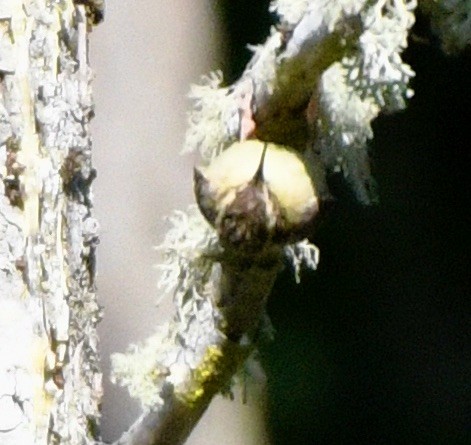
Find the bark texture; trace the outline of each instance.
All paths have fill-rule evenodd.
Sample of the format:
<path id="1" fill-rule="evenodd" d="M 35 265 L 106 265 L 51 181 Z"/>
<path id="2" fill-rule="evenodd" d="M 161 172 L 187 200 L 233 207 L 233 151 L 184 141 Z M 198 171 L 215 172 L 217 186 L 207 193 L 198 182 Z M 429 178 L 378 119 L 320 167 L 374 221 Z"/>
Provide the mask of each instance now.
<path id="1" fill-rule="evenodd" d="M 95 17 L 96 4 L 76 4 L 71 0 L 5 0 L 0 3 L 0 340 L 0 443 L 5 444 L 92 444 L 96 438 L 101 392 L 101 375 L 98 362 L 96 326 L 101 316 L 95 293 L 94 280 L 98 224 L 92 214 L 90 186 L 95 174 L 91 164 L 91 143 L 89 121 L 93 114 L 88 57 L 87 34 Z"/>

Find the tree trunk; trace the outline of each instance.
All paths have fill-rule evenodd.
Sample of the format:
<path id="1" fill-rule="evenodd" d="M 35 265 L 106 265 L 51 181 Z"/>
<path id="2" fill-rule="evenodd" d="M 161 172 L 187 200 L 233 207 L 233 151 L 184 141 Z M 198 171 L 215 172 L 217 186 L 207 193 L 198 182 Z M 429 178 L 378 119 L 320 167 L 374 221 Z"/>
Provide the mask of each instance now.
<path id="1" fill-rule="evenodd" d="M 93 114 L 88 61 L 87 34 L 93 22 L 98 22 L 103 14 L 96 4 L 76 4 L 71 0 L 3 0 L 0 6 L 0 297 L 0 443 L 5 444 L 90 444 L 96 439 L 101 391 L 101 375 L 98 363 L 96 325 L 101 317 L 94 286 L 97 223 L 92 214 L 90 186 L 95 174 L 91 164 L 91 143 L 89 121 Z"/>
<path id="2" fill-rule="evenodd" d="M 96 326 L 102 314 L 95 295 L 95 253 L 98 225 L 93 216 L 90 187 L 96 173 L 91 165 L 90 119 L 93 113 L 88 62 L 87 33 L 102 17 L 102 0 L 2 0 L 0 7 L 0 275 L 0 441 L 1 445 L 96 444 L 102 387 L 98 359 Z M 122 444 L 182 444 L 215 395 L 226 390 L 232 377 L 255 349 L 261 333 L 270 334 L 263 309 L 285 254 L 298 276 L 302 263 L 314 269 L 317 263 L 317 248 L 298 237 L 297 228 L 305 218 L 297 219 L 298 188 L 271 190 L 263 178 L 263 161 L 255 176 L 224 190 L 215 189 L 209 175 L 202 184 L 198 203 L 208 222 L 194 206 L 187 212 L 177 212 L 164 243 L 163 286 L 175 293 L 176 315 L 141 347 L 132 347 L 129 354 L 114 355 L 114 377 L 140 399 L 145 412 L 118 442 Z M 322 0 L 305 2 L 279 0 L 272 3 L 271 10 L 280 14 L 280 26 L 272 31 L 265 44 L 254 49 L 254 56 L 240 80 L 229 88 L 222 88 L 220 75 L 209 76 L 204 86 L 192 90 L 195 107 L 190 116 L 186 149 L 199 149 L 208 170 L 220 150 L 244 150 L 233 140 L 257 137 L 262 141 L 290 146 L 298 155 L 285 148 L 272 148 L 289 152 L 307 167 L 298 170 L 311 177 L 315 190 L 322 192 L 325 171 L 342 171 L 362 203 L 374 201 L 366 144 L 372 136 L 371 122 L 383 111 L 401 110 L 412 93 L 408 86 L 413 71 L 400 57 L 415 19 L 415 1 L 352 1 L 339 4 Z M 457 46 L 470 42 L 465 20 L 452 40 Z M 245 155 L 226 169 L 230 173 L 246 162 Z M 306 202 L 317 203 L 323 196 L 306 193 Z"/>

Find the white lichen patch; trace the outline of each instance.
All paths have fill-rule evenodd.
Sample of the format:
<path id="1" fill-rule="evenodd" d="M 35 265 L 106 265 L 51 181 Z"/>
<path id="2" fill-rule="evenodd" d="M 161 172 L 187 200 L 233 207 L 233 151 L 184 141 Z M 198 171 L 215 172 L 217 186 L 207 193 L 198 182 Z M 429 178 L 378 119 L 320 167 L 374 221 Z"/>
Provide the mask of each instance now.
<path id="1" fill-rule="evenodd" d="M 132 397 L 139 399 L 143 407 L 157 407 L 163 405 L 164 401 L 162 394 L 162 385 L 165 379 L 169 374 L 169 369 L 157 362 L 158 358 L 165 352 L 164 345 L 168 345 L 168 325 L 162 325 L 157 332 L 140 345 L 130 345 L 125 354 L 114 353 L 111 357 L 112 372 L 111 379 L 112 382 L 126 387 Z"/>
<path id="2" fill-rule="evenodd" d="M 132 396 L 138 398 L 145 408 L 164 403 L 162 394 L 168 392 L 169 386 L 176 387 L 186 381 L 190 373 L 197 368 L 208 347 L 213 344 L 219 344 L 223 336 L 219 329 L 220 317 L 215 301 L 218 285 L 218 268 L 215 260 L 221 251 L 214 231 L 204 219 L 195 206 L 191 206 L 187 212 L 177 211 L 168 219 L 172 225 L 159 249 L 164 252 L 164 261 L 159 267 L 163 272 L 158 286 L 166 293 L 173 293 L 177 313 L 172 321 L 158 328 L 157 332 L 142 344 L 130 346 L 126 354 L 113 354 L 112 359 L 114 381 L 127 387 Z"/>
<path id="3" fill-rule="evenodd" d="M 291 262 L 294 272 L 296 283 L 300 283 L 301 279 L 301 271 L 303 266 L 312 270 L 316 270 L 320 259 L 320 252 L 317 246 L 309 242 L 308 238 L 299 242 L 285 246 L 284 251 L 285 255 L 289 262 Z"/>
<path id="4" fill-rule="evenodd" d="M 362 30 L 355 50 L 341 59 L 324 72 L 320 86 L 320 101 L 321 109 L 318 129 L 322 158 L 327 168 L 333 171 L 342 171 L 361 202 L 368 204 L 376 200 L 373 180 L 371 175 L 367 148 L 368 140 L 373 137 L 371 122 L 382 112 L 396 111 L 404 108 L 407 100 L 413 93 L 409 86 L 409 82 L 414 73 L 410 66 L 404 63 L 401 58 L 401 51 L 406 48 L 408 33 L 414 22 L 415 1 L 383 0 L 372 4 L 368 4 L 361 10 Z"/>
<path id="5" fill-rule="evenodd" d="M 197 149 L 201 154 L 204 159 L 208 161 L 218 154 L 229 142 L 235 138 L 235 135 L 227 131 L 226 122 L 230 121 L 230 116 L 237 112 L 237 108 L 229 94 L 229 88 L 221 88 L 222 80 L 222 73 L 218 71 L 203 77 L 201 85 L 192 85 L 189 96 L 195 104 L 189 114 L 188 121 L 188 128 L 183 153 L 191 152 Z"/>
<path id="6" fill-rule="evenodd" d="M 290 24 L 294 24 L 298 23 L 305 13 L 309 5 L 309 0 L 276 0 L 271 2 L 269 9 L 271 12 L 275 12 L 280 18 L 280 21 L 285 22 Z"/>
<path id="7" fill-rule="evenodd" d="M 164 252 L 164 262 L 157 267 L 163 272 L 158 286 L 166 292 L 175 291 L 176 304 L 182 304 L 188 291 L 193 290 L 199 294 L 203 293 L 204 284 L 208 280 L 215 257 L 220 251 L 216 234 L 203 217 L 196 206 L 192 204 L 187 211 L 176 211 L 168 219 L 172 226 L 167 233 L 163 242 L 157 249 Z"/>
<path id="8" fill-rule="evenodd" d="M 372 180 L 370 171 L 367 147 L 368 140 L 373 137 L 371 122 L 380 113 L 380 108 L 371 97 L 363 97 L 348 84 L 348 70 L 338 63 L 328 69 L 322 78 L 321 87 L 322 93 L 320 102 L 322 109 L 319 124 L 319 142 L 322 160 L 325 165 L 334 172 L 341 171 L 352 186 L 358 199 L 364 203 L 370 203 L 374 198 L 370 185 Z"/>

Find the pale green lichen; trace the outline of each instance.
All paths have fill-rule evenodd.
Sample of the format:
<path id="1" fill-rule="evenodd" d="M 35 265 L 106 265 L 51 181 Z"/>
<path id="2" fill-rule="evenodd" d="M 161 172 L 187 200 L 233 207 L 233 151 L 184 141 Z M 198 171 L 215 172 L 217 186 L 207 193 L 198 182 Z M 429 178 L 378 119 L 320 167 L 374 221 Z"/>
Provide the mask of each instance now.
<path id="1" fill-rule="evenodd" d="M 210 278 L 214 259 L 221 251 L 216 233 L 200 213 L 196 205 L 191 205 L 186 212 L 176 211 L 168 219 L 171 224 L 171 228 L 167 233 L 163 242 L 157 249 L 164 252 L 164 261 L 157 267 L 162 273 L 158 286 L 166 292 L 175 292 L 175 300 L 178 307 L 182 307 L 192 299 L 197 300 L 205 294 L 205 285 Z"/>
<path id="2" fill-rule="evenodd" d="M 189 95 L 194 104 L 189 114 L 188 121 L 188 128 L 184 145 L 183 154 L 198 149 L 204 159 L 208 161 L 214 157 L 234 139 L 234 135 L 227 131 L 226 124 L 231 114 L 237 111 L 237 107 L 234 108 L 234 102 L 228 93 L 228 88 L 221 87 L 222 81 L 222 73 L 218 71 L 203 77 L 201 85 L 192 85 Z"/>
<path id="3" fill-rule="evenodd" d="M 140 400 L 143 407 L 156 407 L 164 404 L 163 391 L 163 384 L 166 378 L 169 374 L 169 369 L 157 361 L 162 354 L 164 348 L 170 347 L 166 341 L 168 325 L 164 325 L 159 328 L 158 332 L 147 339 L 143 344 L 135 345 L 130 345 L 125 355 L 116 353 L 111 356 L 112 373 L 111 382 L 126 386 L 131 396 Z"/>
<path id="4" fill-rule="evenodd" d="M 142 344 L 131 345 L 126 354 L 114 354 L 112 358 L 113 378 L 115 382 L 127 387 L 132 396 L 138 398 L 143 406 L 147 408 L 163 404 L 162 392 L 166 393 L 169 385 L 176 386 L 188 380 L 190 373 L 199 367 L 209 345 L 220 343 L 223 336 L 220 330 L 220 315 L 216 307 L 215 299 L 218 282 L 218 269 L 215 265 L 215 259 L 220 252 L 216 234 L 199 212 L 196 206 L 190 206 L 187 212 L 177 211 L 168 219 L 172 225 L 159 249 L 164 252 L 164 262 L 158 267 L 163 271 L 159 285 L 166 294 L 173 293 L 177 312 L 173 320 L 160 328 Z"/>
<path id="5" fill-rule="evenodd" d="M 409 80 L 415 75 L 409 64 L 404 63 L 401 57 L 401 53 L 407 46 L 408 34 L 415 21 L 414 9 L 418 6 L 415 0 L 406 1 L 400 0 L 381 0 L 366 8 L 362 14 L 364 30 L 359 39 L 359 51 L 352 55 L 352 57 L 343 59 L 342 64 L 348 68 L 348 83 L 363 97 L 368 96 L 372 98 L 383 111 L 396 111 L 405 107 L 405 99 L 412 97 L 412 92 L 408 87 Z"/>
<path id="6" fill-rule="evenodd" d="M 371 97 L 361 97 L 347 82 L 349 71 L 338 62 L 328 70 L 323 77 L 321 87 L 323 93 L 321 97 L 321 111 L 319 123 L 319 142 L 322 160 L 326 166 L 334 172 L 341 171 L 352 186 L 360 202 L 368 203 L 375 199 L 370 170 L 367 148 L 367 141 L 373 137 L 371 125 L 372 120 L 379 114 L 380 108 Z"/>
<path id="7" fill-rule="evenodd" d="M 394 111 L 404 108 L 406 104 L 405 100 L 414 94 L 407 85 L 414 73 L 410 67 L 402 61 L 400 54 L 407 45 L 408 32 L 415 21 L 413 11 L 416 5 L 414 1 L 406 2 L 398 0 L 382 0 L 377 2 L 367 4 L 360 14 L 363 24 L 363 31 L 358 40 L 358 45 L 356 49 L 331 66 L 322 76 L 320 100 L 321 108 L 319 123 L 319 138 L 322 160 L 330 170 L 343 172 L 348 181 L 352 186 L 358 199 L 364 203 L 371 203 L 377 200 L 373 179 L 370 170 L 367 148 L 368 140 L 373 137 L 371 122 L 383 111 Z"/>

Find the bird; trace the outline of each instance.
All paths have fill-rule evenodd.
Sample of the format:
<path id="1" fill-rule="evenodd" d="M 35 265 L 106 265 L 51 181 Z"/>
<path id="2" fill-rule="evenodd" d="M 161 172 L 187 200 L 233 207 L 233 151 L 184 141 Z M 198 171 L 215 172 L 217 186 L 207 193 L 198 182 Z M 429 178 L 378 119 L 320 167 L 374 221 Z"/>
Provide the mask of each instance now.
<path id="1" fill-rule="evenodd" d="M 321 201 L 319 190 L 323 187 L 317 187 L 301 155 L 291 148 L 263 141 L 253 139 L 234 143 L 211 161 L 208 166 L 194 167 L 194 188 L 196 201 L 201 212 L 206 219 L 215 229 L 223 242 L 235 246 L 249 246 L 259 248 L 270 242 L 280 244 L 297 241 L 306 237 L 315 225 L 320 213 Z"/>

